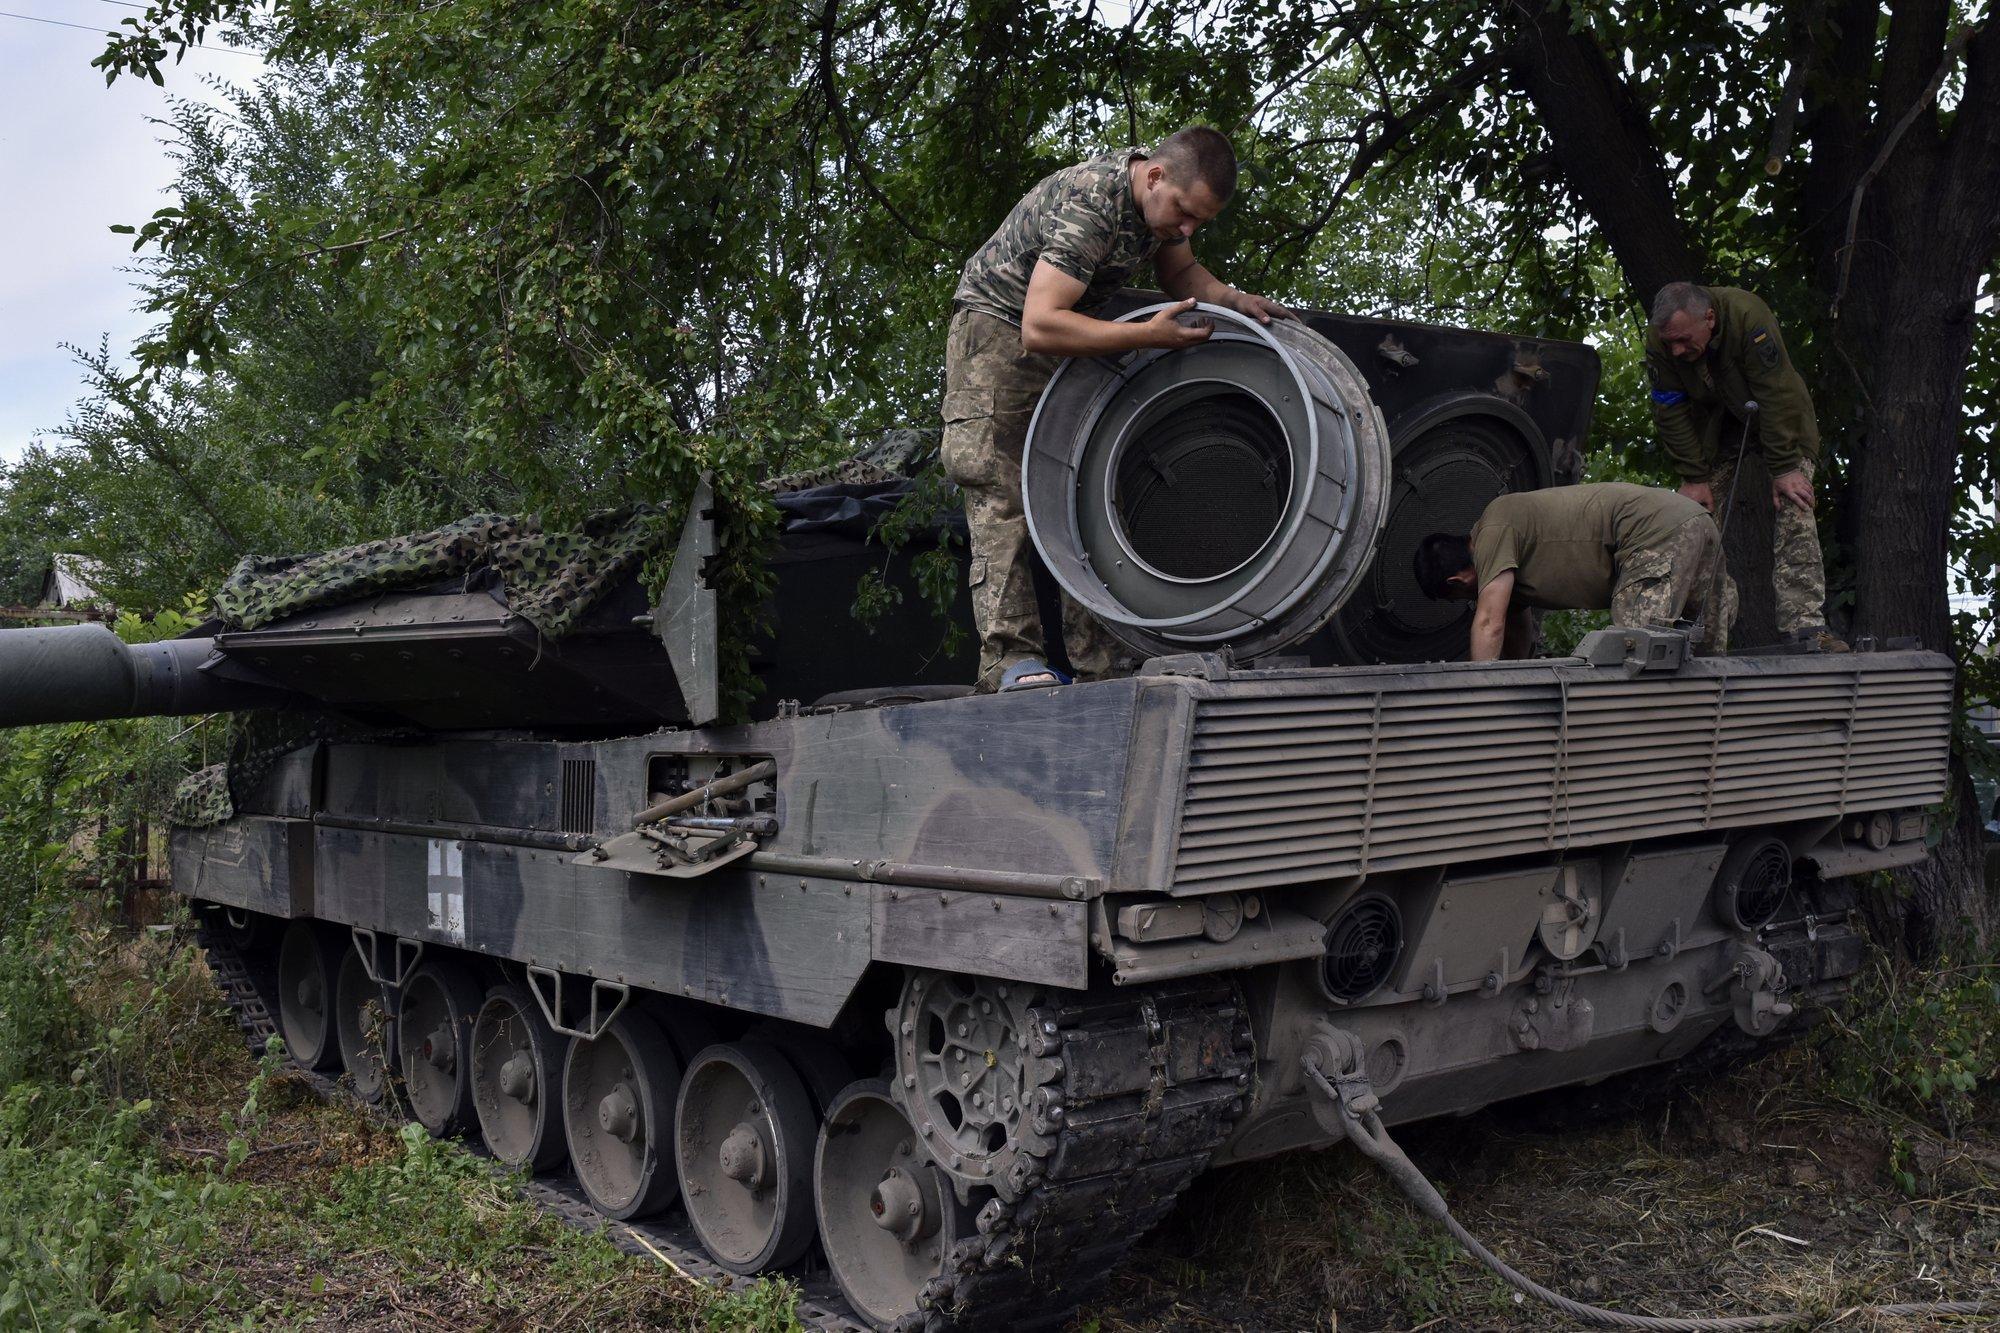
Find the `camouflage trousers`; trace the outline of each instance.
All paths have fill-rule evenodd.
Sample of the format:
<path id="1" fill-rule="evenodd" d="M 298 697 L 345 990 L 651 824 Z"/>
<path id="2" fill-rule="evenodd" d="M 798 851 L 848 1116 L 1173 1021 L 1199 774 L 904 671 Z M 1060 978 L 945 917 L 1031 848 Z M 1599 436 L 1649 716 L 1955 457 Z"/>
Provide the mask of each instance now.
<path id="1" fill-rule="evenodd" d="M 1056 358 L 1023 352 L 1017 327 L 980 311 L 957 310 L 948 335 L 941 457 L 946 473 L 963 491 L 971 543 L 969 578 L 973 611 L 981 643 L 978 689 L 995 690 L 1005 669 L 1025 659 L 1046 660 L 1046 641 L 1033 583 L 1035 554 L 1024 516 L 1021 491 L 1022 456 L 1032 412 L 1057 364 Z M 1131 655 L 1087 612 L 1066 595 L 1062 597 L 1063 644 L 1080 679 L 1098 679 L 1132 669 Z"/>
<path id="2" fill-rule="evenodd" d="M 1825 572 L 1814 511 L 1787 502 L 1777 509 L 1774 522 L 1772 566 L 1777 631 L 1788 636 L 1803 627 L 1825 625 Z M 1727 454 L 1720 457 L 1708 480 L 1719 517 L 1726 502 L 1735 468 L 1735 456 Z M 1798 469 L 1810 483 L 1814 476 L 1814 462 L 1802 459 Z"/>
<path id="3" fill-rule="evenodd" d="M 1698 651 L 1718 654 L 1726 651 L 1729 631 L 1737 615 L 1738 592 L 1723 563 L 1719 530 L 1713 520 L 1705 515 L 1683 522 L 1664 545 L 1639 552 L 1620 563 L 1610 609 L 1612 624 L 1640 628 L 1700 617 L 1702 628 L 1695 645 Z"/>

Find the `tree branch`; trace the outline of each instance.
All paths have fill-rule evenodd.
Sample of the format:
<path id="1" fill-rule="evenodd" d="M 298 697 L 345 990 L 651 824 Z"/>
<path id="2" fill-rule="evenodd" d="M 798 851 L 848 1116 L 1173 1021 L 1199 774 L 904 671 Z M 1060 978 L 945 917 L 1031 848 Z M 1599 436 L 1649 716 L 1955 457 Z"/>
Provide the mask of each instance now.
<path id="1" fill-rule="evenodd" d="M 1813 49 L 1813 31 L 1822 19 L 1826 0 L 1815 0 L 1799 17 L 1791 35 L 1787 75 L 1782 86 L 1773 118 L 1771 136 L 1765 163 L 1766 174 L 1776 176 L 1782 171 L 1785 159 L 1789 156 L 1797 116 L 1811 64 Z"/>
<path id="2" fill-rule="evenodd" d="M 1962 29 L 1948 44 L 1926 87 L 1891 129 L 1874 158 L 1855 183 L 1850 202 L 1845 238 L 1838 251 L 1839 269 L 1828 311 L 1829 320 L 1836 320 L 1848 284 L 1864 198 L 1868 187 L 1887 163 L 1899 143 L 1924 110 L 1934 105 L 1938 91 L 1946 77 L 1957 65 L 1971 31 Z"/>
<path id="3" fill-rule="evenodd" d="M 942 251 L 948 250 L 944 243 L 913 224 L 884 193 L 876 182 L 872 169 L 857 143 L 840 94 L 836 68 L 835 53 L 839 0 L 827 0 L 820 27 L 820 74 L 829 110 L 847 157 L 854 165 L 864 190 L 902 230 L 912 237 Z"/>
<path id="4" fill-rule="evenodd" d="M 1682 225 L 1674 191 L 1645 109 L 1587 28 L 1571 31 L 1569 7 L 1550 0 L 1506 0 L 1503 12 L 1515 25 L 1515 39 L 1508 48 L 1508 66 L 1534 105 L 1570 192 L 1597 223 L 1625 275 L 1634 300 L 1642 305 L 1664 282 L 1698 277 L 1704 267 L 1701 247 L 1692 243 Z"/>

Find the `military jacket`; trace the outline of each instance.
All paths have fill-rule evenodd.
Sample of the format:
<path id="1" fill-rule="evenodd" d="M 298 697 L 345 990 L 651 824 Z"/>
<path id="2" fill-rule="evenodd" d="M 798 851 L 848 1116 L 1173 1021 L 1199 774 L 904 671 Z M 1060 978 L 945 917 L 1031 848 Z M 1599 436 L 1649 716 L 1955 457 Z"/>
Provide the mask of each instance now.
<path id="1" fill-rule="evenodd" d="M 1760 297 L 1739 288 L 1704 288 L 1713 302 L 1717 327 L 1701 359 L 1682 363 L 1667 354 L 1656 330 L 1648 329 L 1646 351 L 1652 410 L 1662 445 L 1683 481 L 1706 481 L 1725 452 L 1733 459 L 1736 443 L 1734 429 L 1725 433 L 1725 421 L 1742 422 L 1746 399 L 1758 403 L 1756 442 L 1772 477 L 1797 469 L 1801 460 L 1817 461 L 1819 437 L 1814 410 L 1805 382 L 1793 365 L 1772 311 Z"/>
<path id="2" fill-rule="evenodd" d="M 1132 149 L 1096 157 L 1043 178 L 1016 204 L 990 239 L 967 261 L 954 296 L 954 307 L 978 310 L 1018 326 L 1022 319 L 1029 279 L 1038 260 L 1047 260 L 1053 267 L 1086 284 L 1087 290 L 1073 308 L 1083 313 L 1095 313 L 1164 244 L 1185 244 L 1184 240 L 1163 243 L 1147 225 L 1131 189 L 1129 162 L 1148 156 L 1143 149 Z"/>

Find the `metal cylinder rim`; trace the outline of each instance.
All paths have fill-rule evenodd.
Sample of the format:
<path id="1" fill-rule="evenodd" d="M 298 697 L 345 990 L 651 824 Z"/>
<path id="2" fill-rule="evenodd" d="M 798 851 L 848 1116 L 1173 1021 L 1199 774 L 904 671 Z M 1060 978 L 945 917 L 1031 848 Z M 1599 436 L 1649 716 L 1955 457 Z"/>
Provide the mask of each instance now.
<path id="1" fill-rule="evenodd" d="M 1107 605 L 1090 590 L 1066 589 L 1071 596 L 1102 618 L 1140 630 L 1151 630 L 1192 643 L 1212 642 L 1237 636 L 1246 626 L 1208 634 L 1171 635 L 1165 632 L 1209 619 L 1257 588 L 1263 579 L 1254 578 L 1221 603 L 1183 616 L 1134 618 L 1125 607 Z M 1252 342 L 1274 352 L 1304 404 L 1318 402 L 1295 357 L 1267 329 L 1240 313 L 1207 303 L 1197 303 L 1194 310 L 1240 327 L 1211 334 L 1211 340 Z M 1154 364 L 1160 358 L 1151 355 L 1109 380 L 1086 408 L 1076 436 L 1088 442 L 1117 387 L 1131 382 L 1131 372 Z M 1299 477 L 1317 474 L 1320 450 L 1318 414 L 1307 405 L 1303 463 L 1293 468 L 1295 494 Z M 1307 507 L 1302 504 L 1276 528 L 1259 553 L 1287 548 L 1305 522 Z M 1260 627 L 1302 598 L 1313 581 L 1309 579 L 1264 615 L 1244 614 L 1251 628 Z M 1074 359 L 1059 364 L 1031 417 L 1027 437 L 1031 439 L 1056 383 Z M 1113 322 L 1131 323 L 1143 320 L 1178 303 L 1162 302 L 1129 312 Z M 1045 564 L 1063 582 L 1034 524 L 1029 534 Z M 1078 531 L 1077 488 L 1072 488 L 1068 504 L 1070 529 Z M 1024 478 L 1029 454 L 1023 449 Z M 1343 510 L 1351 500 L 1343 496 Z"/>
<path id="2" fill-rule="evenodd" d="M 1161 570 L 1134 551 L 1121 520 L 1112 522 L 1110 529 L 1121 550 L 1147 573 L 1163 581 L 1188 586 L 1217 582 L 1230 577 L 1257 562 L 1278 540 L 1282 523 L 1276 524 L 1249 556 L 1231 568 L 1203 578 L 1188 578 L 1172 575 Z M 1107 495 L 1115 492 L 1115 473 L 1117 465 L 1133 442 L 1133 427 L 1159 399 L 1194 385 L 1213 384 L 1241 393 L 1243 387 L 1230 381 L 1210 377 L 1180 382 L 1160 390 L 1135 408 L 1133 415 L 1106 452 L 1103 470 Z M 1297 489 L 1296 470 L 1289 470 L 1281 509 L 1288 512 Z M 1289 454 L 1290 435 L 1281 419 L 1271 414 L 1285 440 Z"/>
<path id="3" fill-rule="evenodd" d="M 1097 618 L 1130 649 L 1143 655 L 1232 647 L 1250 658 L 1277 651 L 1320 629 L 1356 592 L 1377 551 L 1390 493 L 1391 462 L 1387 426 L 1353 360 L 1304 324 L 1259 326 L 1236 312 L 1203 307 L 1219 327 L 1207 344 L 1236 343 L 1215 373 L 1186 369 L 1189 380 L 1222 381 L 1248 393 L 1282 421 L 1292 470 L 1288 513 L 1247 564 L 1216 578 L 1232 585 L 1224 597 L 1164 575 L 1144 561 L 1125 562 L 1131 545 L 1118 543 L 1110 496 L 1098 493 L 1110 483 L 1097 458 L 1111 436 L 1104 418 L 1129 411 L 1117 398 L 1168 353 L 1144 354 L 1143 359 L 1083 358 L 1083 370 L 1060 365 L 1036 406 L 1022 468 L 1024 501 L 1035 548 L 1066 593 Z M 1106 558 L 1118 564 L 1125 578 L 1105 578 L 1096 566 Z M 1169 615 L 1136 613 L 1134 607 L 1163 604 L 1175 608 Z M 1123 317 L 1144 319 L 1163 308 L 1156 304 Z M 1177 607 L 1206 597 L 1212 600 L 1184 613 Z M 1310 459 L 1301 458 L 1300 441 L 1311 438 Z M 1276 366 L 1258 354 L 1276 352 Z"/>

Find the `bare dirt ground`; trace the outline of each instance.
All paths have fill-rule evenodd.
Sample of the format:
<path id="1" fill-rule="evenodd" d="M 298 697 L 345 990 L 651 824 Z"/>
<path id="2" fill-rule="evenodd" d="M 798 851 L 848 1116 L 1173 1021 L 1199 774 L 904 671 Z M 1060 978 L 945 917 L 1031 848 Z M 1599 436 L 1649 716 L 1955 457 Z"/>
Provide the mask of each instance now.
<path id="1" fill-rule="evenodd" d="M 2000 1099 L 1985 1098 L 1982 1122 L 1951 1143 L 1915 1123 L 1810 1096 L 1816 1072 L 1810 1051 L 1795 1049 L 1675 1088 L 1642 1078 L 1622 1088 L 1543 1095 L 1454 1121 L 1407 1127 L 1396 1136 L 1476 1237 L 1529 1276 L 1574 1298 L 1640 1315 L 1728 1315 L 1799 1310 L 1802 1328 L 1909 1330 L 2000 1326 L 2000 1320 L 1831 1317 L 1842 1306 L 2000 1296 Z M 1172 1219 L 1120 1274 L 1113 1292 L 1090 1316 L 1099 1329 L 1543 1330 L 1570 1326 L 1566 1316 L 1515 1295 L 1406 1204 L 1385 1178 L 1350 1152 L 1330 1151 L 1215 1172 L 1196 1185 Z"/>

